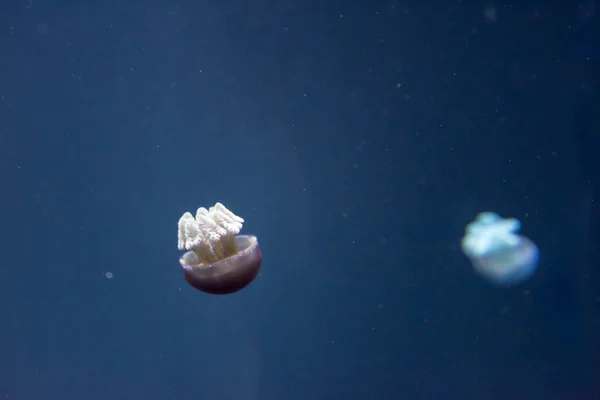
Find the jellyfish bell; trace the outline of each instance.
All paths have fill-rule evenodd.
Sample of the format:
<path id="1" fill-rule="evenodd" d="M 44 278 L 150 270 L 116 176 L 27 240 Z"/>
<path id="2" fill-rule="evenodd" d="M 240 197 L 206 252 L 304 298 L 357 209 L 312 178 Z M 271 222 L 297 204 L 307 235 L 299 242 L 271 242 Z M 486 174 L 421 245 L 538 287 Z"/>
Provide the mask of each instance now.
<path id="1" fill-rule="evenodd" d="M 470 260 L 476 272 L 491 282 L 499 286 L 510 286 L 519 284 L 532 277 L 538 267 L 539 251 L 536 245 L 527 237 L 517 234 L 521 226 L 520 222 L 513 218 L 504 219 L 492 212 L 484 212 L 479 214 L 475 220 L 467 225 L 461 244 L 462 250 Z"/>
<path id="2" fill-rule="evenodd" d="M 178 249 L 187 251 L 180 259 L 180 264 L 183 270 L 185 279 L 191 286 L 200 291 L 211 294 L 229 294 L 234 293 L 248 286 L 258 274 L 262 260 L 262 254 L 256 237 L 251 235 L 238 235 L 242 227 L 244 220 L 233 213 L 220 203 L 208 209 L 202 207 L 197 210 L 195 219 L 190 212 L 185 212 L 178 222 Z"/>
<path id="3" fill-rule="evenodd" d="M 502 286 L 509 286 L 518 284 L 530 278 L 535 272 L 537 268 L 539 256 L 537 248 L 530 239 L 520 236 L 518 244 L 513 248 L 494 251 L 473 259 L 473 263 L 475 271 L 493 283 Z"/>
<path id="4" fill-rule="evenodd" d="M 229 294 L 234 293 L 244 288 L 254 280 L 258 273 L 262 262 L 262 254 L 256 237 L 248 235 L 239 235 L 235 237 L 239 251 L 238 253 L 210 264 L 203 264 L 192 250 L 187 252 L 179 259 L 184 272 L 184 278 L 191 286 L 200 291 L 211 294 Z"/>

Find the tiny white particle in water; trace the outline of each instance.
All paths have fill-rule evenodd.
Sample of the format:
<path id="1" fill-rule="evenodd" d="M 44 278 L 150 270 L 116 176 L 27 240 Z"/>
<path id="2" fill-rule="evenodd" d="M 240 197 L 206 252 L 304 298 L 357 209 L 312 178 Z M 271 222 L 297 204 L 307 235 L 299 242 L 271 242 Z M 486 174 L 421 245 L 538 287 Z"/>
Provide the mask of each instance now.
<path id="1" fill-rule="evenodd" d="M 111 272 L 106 272 L 104 275 L 106 279 L 112 279 L 113 277 L 113 273 Z"/>

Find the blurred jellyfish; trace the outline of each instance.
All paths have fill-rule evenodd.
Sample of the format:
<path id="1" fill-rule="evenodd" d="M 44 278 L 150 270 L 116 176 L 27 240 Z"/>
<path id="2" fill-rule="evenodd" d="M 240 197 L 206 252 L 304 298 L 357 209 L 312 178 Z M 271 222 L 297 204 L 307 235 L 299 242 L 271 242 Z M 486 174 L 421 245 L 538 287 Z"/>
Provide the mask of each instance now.
<path id="1" fill-rule="evenodd" d="M 111 272 L 105 272 L 104 276 L 105 276 L 106 279 L 112 279 L 113 277 L 113 273 Z"/>
<path id="2" fill-rule="evenodd" d="M 538 267 L 539 254 L 537 246 L 528 238 L 517 234 L 521 226 L 520 222 L 513 218 L 503 219 L 498 215 L 492 212 L 483 212 L 478 215 L 474 221 L 468 224 L 461 242 L 462 250 L 469 259 L 477 272 L 489 281 L 500 286 L 509 286 L 518 284 L 530 278 Z"/>

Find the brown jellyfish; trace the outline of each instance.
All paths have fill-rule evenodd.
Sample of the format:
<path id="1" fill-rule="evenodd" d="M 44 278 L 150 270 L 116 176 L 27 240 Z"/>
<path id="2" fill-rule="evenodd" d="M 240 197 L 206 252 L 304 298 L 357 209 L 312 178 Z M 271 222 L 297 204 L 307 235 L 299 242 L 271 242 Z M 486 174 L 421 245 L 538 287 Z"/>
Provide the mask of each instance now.
<path id="1" fill-rule="evenodd" d="M 231 294 L 244 288 L 254 280 L 258 273 L 262 262 L 262 254 L 256 236 L 248 235 L 238 235 L 242 227 L 244 220 L 230 211 L 222 204 L 217 202 L 214 206 L 207 209 L 202 207 L 197 210 L 195 219 L 190 212 L 185 212 L 178 222 L 178 249 L 187 251 L 179 260 L 184 272 L 185 279 L 191 286 L 200 291 L 211 294 Z"/>

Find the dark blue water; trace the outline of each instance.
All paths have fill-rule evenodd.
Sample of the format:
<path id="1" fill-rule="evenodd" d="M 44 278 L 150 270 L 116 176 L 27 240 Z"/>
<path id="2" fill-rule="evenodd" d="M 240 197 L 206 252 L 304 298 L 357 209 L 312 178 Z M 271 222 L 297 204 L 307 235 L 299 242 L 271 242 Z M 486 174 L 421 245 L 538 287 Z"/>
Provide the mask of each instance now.
<path id="1" fill-rule="evenodd" d="M 145 399 L 301 399 L 589 399 L 600 396 L 600 281 L 598 271 L 598 82 L 600 37 L 595 3 L 541 6 L 457 1 L 434 6 L 419 1 L 166 1 L 58 2 L 23 0 L 0 7 L 0 249 L 0 397 L 8 399 Z M 178 264 L 177 221 L 183 212 L 221 201 L 246 220 L 243 232 L 257 234 L 265 257 L 260 276 L 246 290 L 227 297 L 206 296 L 185 284 Z M 532 279 L 514 288 L 496 288 L 475 274 L 459 247 L 464 226 L 485 209 L 521 219 L 525 233 L 540 247 L 540 268 Z"/>

